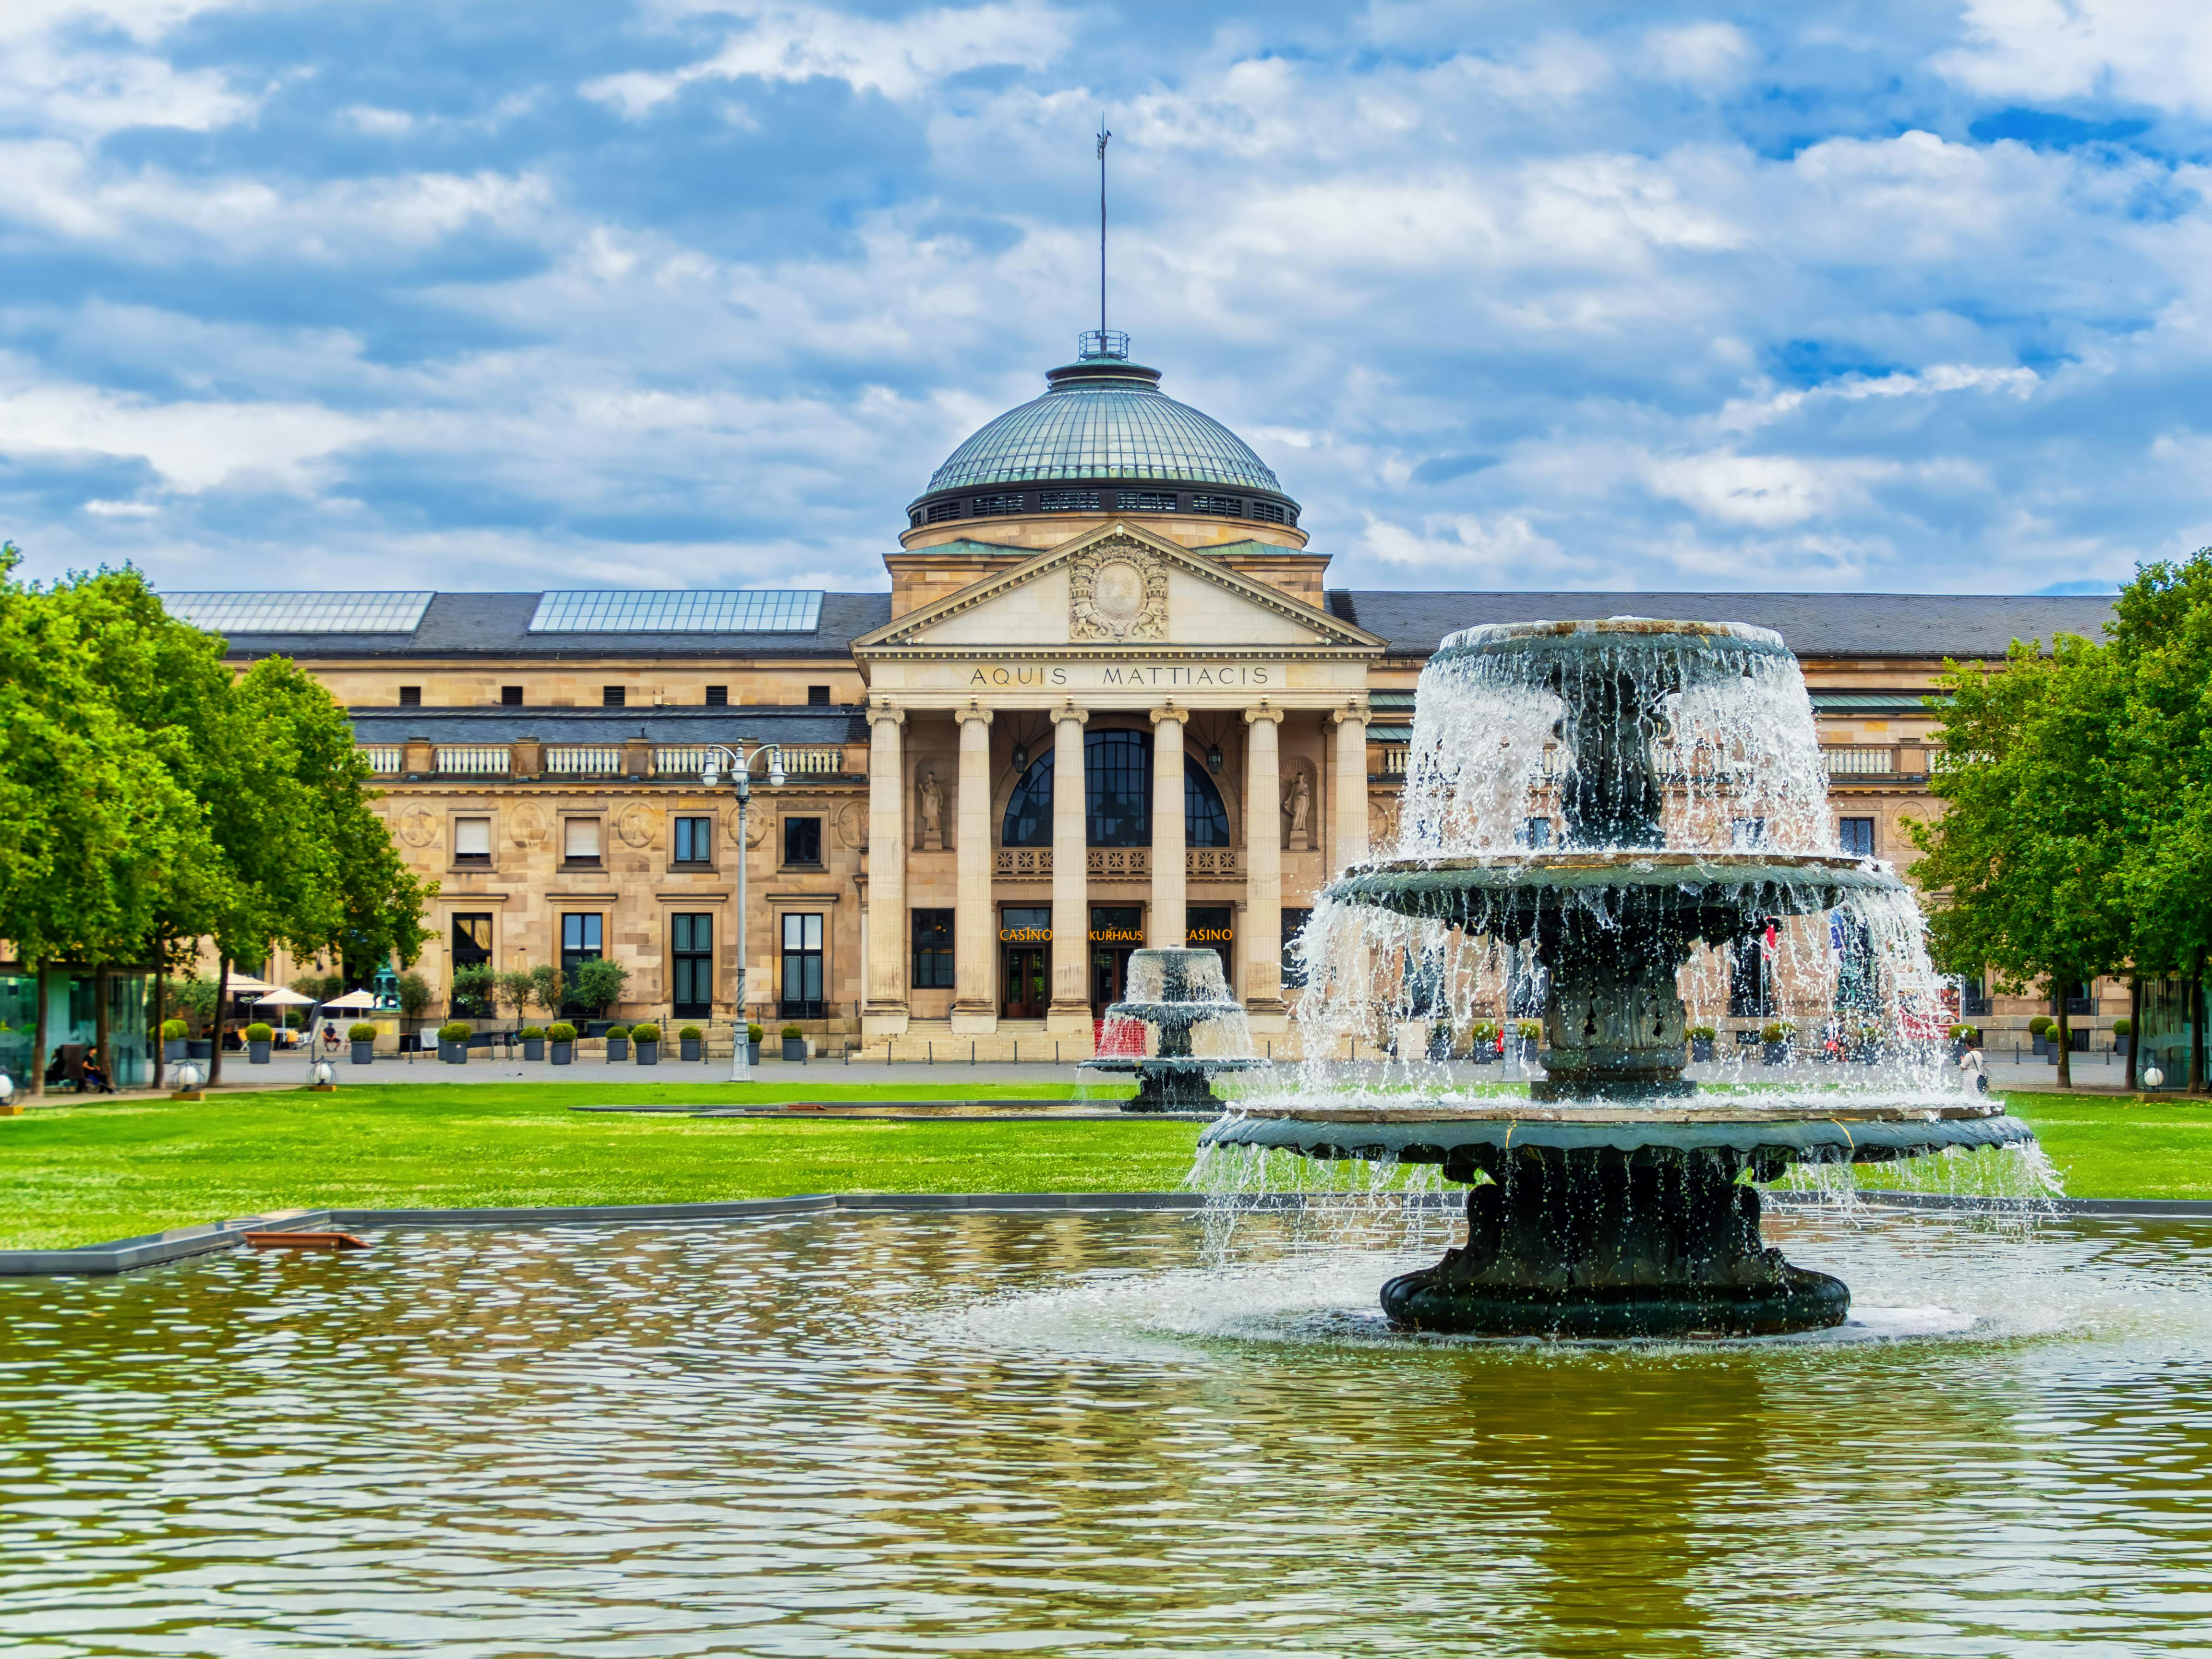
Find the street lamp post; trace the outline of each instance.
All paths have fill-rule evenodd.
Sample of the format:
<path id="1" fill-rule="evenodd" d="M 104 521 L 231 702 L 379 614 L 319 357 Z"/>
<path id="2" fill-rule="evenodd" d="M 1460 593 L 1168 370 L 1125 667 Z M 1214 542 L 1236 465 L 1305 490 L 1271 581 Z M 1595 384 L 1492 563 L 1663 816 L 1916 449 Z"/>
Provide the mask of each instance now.
<path id="1" fill-rule="evenodd" d="M 717 786 L 723 765 L 727 764 L 738 804 L 738 860 L 735 927 L 738 959 L 736 993 L 736 1024 L 731 1081 L 743 1082 L 750 1080 L 747 995 L 749 986 L 746 923 L 748 834 L 751 761 L 756 754 L 767 757 L 768 784 L 779 788 L 786 779 L 780 745 L 766 744 L 750 752 L 743 738 L 733 747 L 720 744 L 705 745 L 702 777 L 704 787 L 711 791 Z"/>

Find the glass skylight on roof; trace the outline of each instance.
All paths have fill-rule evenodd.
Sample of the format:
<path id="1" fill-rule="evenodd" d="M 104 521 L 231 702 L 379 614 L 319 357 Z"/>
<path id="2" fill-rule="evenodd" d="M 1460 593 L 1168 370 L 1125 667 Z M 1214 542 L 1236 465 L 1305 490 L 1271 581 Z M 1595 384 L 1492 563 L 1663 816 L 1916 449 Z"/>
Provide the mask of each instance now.
<path id="1" fill-rule="evenodd" d="M 647 632 L 733 633 L 813 632 L 818 626 L 823 591 L 763 589 L 637 592 L 617 590 L 575 590 L 544 592 L 528 628 L 531 632 Z"/>
<path id="2" fill-rule="evenodd" d="M 415 631 L 434 595 L 431 592 L 184 592 L 161 595 L 167 612 L 202 629 L 225 635 L 346 633 L 404 634 Z"/>

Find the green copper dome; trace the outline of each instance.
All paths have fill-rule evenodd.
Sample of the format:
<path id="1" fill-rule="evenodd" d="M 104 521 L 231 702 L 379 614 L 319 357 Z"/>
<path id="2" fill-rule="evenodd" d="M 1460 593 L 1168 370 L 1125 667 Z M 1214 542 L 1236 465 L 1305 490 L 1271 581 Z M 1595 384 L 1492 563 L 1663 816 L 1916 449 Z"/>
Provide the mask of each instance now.
<path id="1" fill-rule="evenodd" d="M 933 475 L 925 494 L 985 486 L 1059 480 L 1117 479 L 1168 480 L 1281 494 L 1276 476 L 1244 442 L 1212 418 L 1159 392 L 1159 372 L 1100 351 L 1048 374 L 1048 392 L 991 421 L 964 441 Z"/>

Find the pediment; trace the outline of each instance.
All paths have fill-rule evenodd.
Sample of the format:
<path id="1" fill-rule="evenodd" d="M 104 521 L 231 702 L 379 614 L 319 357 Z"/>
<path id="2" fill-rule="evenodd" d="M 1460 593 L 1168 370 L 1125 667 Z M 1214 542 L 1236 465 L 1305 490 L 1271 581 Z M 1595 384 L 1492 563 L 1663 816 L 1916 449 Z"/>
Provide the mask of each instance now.
<path id="1" fill-rule="evenodd" d="M 861 657 L 952 651 L 972 656 L 1047 649 L 1073 653 L 1125 652 L 1135 647 L 1154 654 L 1224 651 L 1376 653 L 1382 640 L 1200 554 L 1132 525 L 1115 522 L 951 593 L 854 641 L 854 650 Z"/>

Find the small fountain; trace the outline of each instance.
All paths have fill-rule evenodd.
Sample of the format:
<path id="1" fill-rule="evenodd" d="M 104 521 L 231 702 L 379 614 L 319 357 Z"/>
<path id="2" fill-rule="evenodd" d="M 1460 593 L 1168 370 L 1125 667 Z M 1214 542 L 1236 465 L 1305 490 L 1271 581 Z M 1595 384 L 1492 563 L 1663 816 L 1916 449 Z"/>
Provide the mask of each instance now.
<path id="1" fill-rule="evenodd" d="M 2033 1135 L 2000 1105 L 1944 1088 L 1917 902 L 1892 869 L 1837 848 L 1809 697 L 1780 636 L 1753 626 L 1620 619 L 1474 627 L 1446 640 L 1422 675 L 1397 854 L 1348 872 L 1328 889 L 1302 943 L 1312 983 L 1298 1012 L 1309 1059 L 1297 1095 L 1248 1105 L 1202 1137 L 1207 1148 L 1278 1148 L 1310 1158 L 1436 1164 L 1468 1191 L 1467 1240 L 1435 1267 L 1389 1281 L 1381 1299 L 1402 1326 L 1489 1334 L 1599 1337 L 1777 1334 L 1841 1323 L 1850 1294 L 1838 1279 L 1795 1267 L 1761 1242 L 1759 1190 L 1794 1164 L 1866 1163 L 1960 1148 L 2032 1146 Z M 1523 1099 L 1456 1099 L 1363 1090 L 1335 1099 L 1332 1055 L 1389 1020 L 1376 1001 L 1375 963 L 1444 961 L 1455 933 L 1473 957 L 1533 959 L 1541 970 L 1544 1075 Z M 1776 1085 L 1709 1091 L 1685 1078 L 1685 979 L 1714 961 L 1760 963 L 1795 952 L 1802 980 L 1825 972 L 1832 1003 L 1863 1023 L 1879 996 L 1899 1066 L 1852 1087 Z M 1837 919 L 1814 933 L 1795 924 L 1826 913 Z M 1806 937 L 1850 944 L 1816 957 Z"/>
<path id="2" fill-rule="evenodd" d="M 1211 1079 L 1218 1073 L 1252 1070 L 1262 1063 L 1249 1054 L 1249 1024 L 1243 1006 L 1230 994 L 1218 954 L 1211 949 L 1138 949 L 1129 955 L 1126 999 L 1107 1008 L 1099 1057 L 1080 1062 L 1080 1070 L 1137 1074 L 1138 1091 L 1122 1108 L 1128 1112 L 1219 1112 L 1225 1103 L 1212 1091 Z M 1194 1054 L 1192 1036 L 1200 1028 L 1208 1028 L 1218 1038 L 1215 1046 L 1241 1048 L 1243 1054 Z M 1144 1054 L 1146 1027 L 1159 1032 L 1156 1055 Z M 1125 1045 L 1115 1039 L 1125 1031 L 1133 1040 L 1127 1053 L 1113 1052 Z"/>

